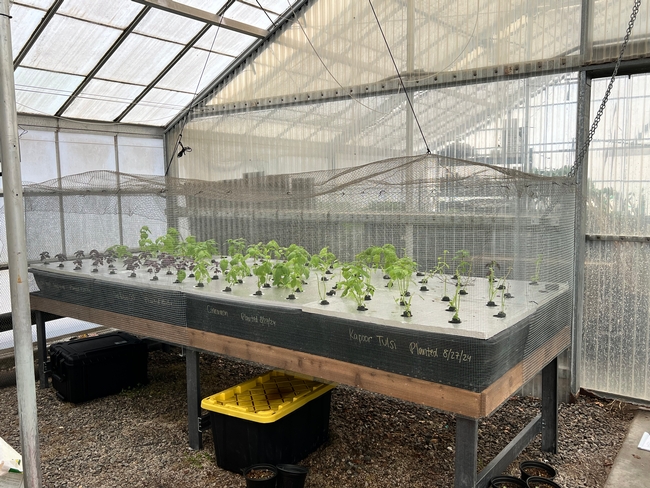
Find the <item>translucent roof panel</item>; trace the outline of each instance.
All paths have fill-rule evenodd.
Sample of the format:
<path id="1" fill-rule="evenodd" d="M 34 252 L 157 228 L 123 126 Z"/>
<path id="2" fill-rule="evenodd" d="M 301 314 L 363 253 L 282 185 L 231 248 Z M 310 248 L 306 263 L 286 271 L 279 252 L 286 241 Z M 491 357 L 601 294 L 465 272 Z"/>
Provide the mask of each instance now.
<path id="1" fill-rule="evenodd" d="M 60 73 L 24 68 L 19 67 L 15 72 L 16 99 L 18 112 L 53 115 L 79 85 L 83 81 L 82 77 Z"/>
<path id="2" fill-rule="evenodd" d="M 128 26 L 135 15 L 145 7 L 129 0 L 94 1 L 84 0 L 65 0 L 56 13 L 82 19 L 88 21 L 122 29 Z"/>
<path id="3" fill-rule="evenodd" d="M 195 46 L 204 49 L 212 49 L 222 54 L 229 55 L 234 57 L 240 54 L 256 40 L 254 37 L 244 34 L 213 26 L 205 33 Z"/>
<path id="4" fill-rule="evenodd" d="M 187 91 L 189 87 L 192 94 L 200 91 L 216 77 L 233 61 L 232 57 L 211 53 L 205 50 L 192 48 L 160 82 L 155 87 L 180 91 Z"/>
<path id="5" fill-rule="evenodd" d="M 191 102 L 193 97 L 191 93 L 185 93 L 181 92 L 157 89 L 152 89 L 132 111 L 130 111 L 122 121 L 128 123 L 151 125 L 165 125 L 181 111 Z"/>
<path id="6" fill-rule="evenodd" d="M 195 36 L 204 25 L 202 22 L 183 17 L 161 10 L 152 9 L 138 25 L 134 31 L 136 33 L 176 42 L 181 44 L 185 44 Z"/>
<path id="7" fill-rule="evenodd" d="M 135 34 L 131 34 L 96 75 L 98 78 L 126 83 L 147 85 L 159 74 L 182 49 L 183 45 Z"/>
<path id="8" fill-rule="evenodd" d="M 118 117 L 128 106 L 143 90 L 143 86 L 108 81 L 96 79 L 92 79 L 71 105 L 66 112 L 66 117 L 80 118 L 87 117 L 99 120 L 111 121 Z"/>
<path id="9" fill-rule="evenodd" d="M 38 39 L 21 64 L 25 66 L 59 72 L 83 75 L 88 74 L 119 36 L 120 30 L 59 15 L 55 15 Z"/>
<path id="10" fill-rule="evenodd" d="M 47 12 L 39 9 L 31 8 L 16 4 L 13 4 L 10 9 L 12 37 L 12 51 L 14 59 L 18 55 L 26 43 L 29 39 L 31 34 L 37 27 Z"/>
<path id="11" fill-rule="evenodd" d="M 155 0 L 146 5 L 134 0 L 66 0 L 60 3 L 53 0 L 15 0 L 10 4 L 13 53 L 19 112 L 44 114 L 88 120 L 130 122 L 163 127 L 189 105 L 195 95 L 208 87 L 230 67 L 238 56 L 276 27 L 269 18 L 274 20 L 299 0 L 182 0 L 171 1 Z M 220 14 L 232 22 L 226 27 L 213 25 Z M 234 21 L 237 31 L 252 32 L 248 35 L 231 30 Z"/>

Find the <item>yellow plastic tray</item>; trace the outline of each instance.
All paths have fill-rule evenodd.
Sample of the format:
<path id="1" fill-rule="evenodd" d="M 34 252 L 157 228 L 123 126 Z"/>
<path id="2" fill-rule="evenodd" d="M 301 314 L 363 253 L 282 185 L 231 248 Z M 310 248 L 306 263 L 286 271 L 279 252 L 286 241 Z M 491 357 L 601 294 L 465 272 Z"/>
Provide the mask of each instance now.
<path id="1" fill-rule="evenodd" d="M 271 423 L 285 416 L 337 386 L 335 383 L 319 381 L 310 376 L 279 370 L 274 370 L 264 375 L 248 381 L 203 399 L 201 405 L 203 409 L 259 423 Z"/>

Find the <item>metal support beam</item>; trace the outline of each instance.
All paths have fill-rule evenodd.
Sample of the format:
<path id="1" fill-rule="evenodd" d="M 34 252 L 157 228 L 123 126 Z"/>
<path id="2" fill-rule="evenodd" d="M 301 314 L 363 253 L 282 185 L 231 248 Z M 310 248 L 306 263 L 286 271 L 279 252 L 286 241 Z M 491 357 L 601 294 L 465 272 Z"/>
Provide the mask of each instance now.
<path id="1" fill-rule="evenodd" d="M 583 325 L 584 290 L 586 247 L 586 210 L 585 197 L 588 190 L 587 182 L 589 154 L 587 150 L 581 165 L 577 168 L 576 175 L 575 223 L 574 247 L 575 251 L 573 300 L 574 298 L 571 356 L 571 376 L 570 387 L 573 394 L 577 393 L 581 385 L 581 365 Z M 580 72 L 578 79 L 577 119 L 576 132 L 576 155 L 580 151 L 588 137 L 589 129 L 591 90 L 591 80 L 586 72 Z"/>
<path id="2" fill-rule="evenodd" d="M 13 63 L 14 70 L 17 68 L 26 56 L 47 26 L 57 12 L 64 0 L 56 0 L 51 6 L 39 24 L 23 47 Z"/>
<path id="3" fill-rule="evenodd" d="M 81 83 L 68 98 L 55 114 L 56 118 L 62 116 L 67 109 L 84 89 L 118 49 L 141 21 L 151 9 L 151 7 L 145 6 L 127 27 L 90 72 Z"/>
<path id="4" fill-rule="evenodd" d="M 199 352 L 192 349 L 185 349 L 186 363 L 187 394 L 188 416 L 189 443 L 191 449 L 198 450 L 203 448 L 203 443 L 202 434 L 200 430 L 201 426 L 200 418 L 201 416 L 201 399 L 200 382 L 199 359 Z"/>
<path id="5" fill-rule="evenodd" d="M 504 472 L 507 468 L 540 432 L 542 429 L 542 415 L 538 414 L 487 466 L 478 474 L 477 488 L 487 488 L 491 479 L 495 476 L 497 476 Z"/>
<path id="6" fill-rule="evenodd" d="M 19 149 L 19 142 L 15 95 L 15 86 L 12 56 L 10 13 L 10 0 L 0 0 L 0 159 L 2 163 L 2 179 L 3 185 L 12 316 L 16 371 L 17 394 L 22 456 L 24 468 L 24 480 L 26 488 L 40 488 L 42 480 L 38 428 L 34 368 L 28 272 L 26 254 L 26 240 Z"/>
<path id="7" fill-rule="evenodd" d="M 218 14 L 213 14 L 209 12 L 170 0 L 131 0 L 137 3 L 139 3 L 175 14 L 212 25 L 219 26 L 222 28 L 249 35 L 258 38 L 265 38 L 269 35 L 269 31 L 222 16 Z"/>
<path id="8" fill-rule="evenodd" d="M 558 394 L 557 390 L 558 386 L 558 360 L 556 356 L 542 371 L 542 434 L 541 449 L 546 452 L 557 453 L 558 404 Z"/>

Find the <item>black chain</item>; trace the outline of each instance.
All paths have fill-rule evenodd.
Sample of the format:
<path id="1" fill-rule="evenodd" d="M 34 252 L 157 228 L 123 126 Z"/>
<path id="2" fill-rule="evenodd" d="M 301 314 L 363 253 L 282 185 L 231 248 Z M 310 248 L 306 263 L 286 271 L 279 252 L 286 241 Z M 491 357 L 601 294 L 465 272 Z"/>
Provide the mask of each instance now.
<path id="1" fill-rule="evenodd" d="M 571 178 L 575 178 L 578 168 L 581 166 L 590 144 L 591 143 L 603 113 L 612 89 L 619 68 L 625 51 L 630 38 L 631 34 L 640 6 L 641 0 L 635 0 L 634 4 L 622 46 L 607 88 L 591 127 L 587 138 L 580 151 L 572 168 L 567 176 Z"/>

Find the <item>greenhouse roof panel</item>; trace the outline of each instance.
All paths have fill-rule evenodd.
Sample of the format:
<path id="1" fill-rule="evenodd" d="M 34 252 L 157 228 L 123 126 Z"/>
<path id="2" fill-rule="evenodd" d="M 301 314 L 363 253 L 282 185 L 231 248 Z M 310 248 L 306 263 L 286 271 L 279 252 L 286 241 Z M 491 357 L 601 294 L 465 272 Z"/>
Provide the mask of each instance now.
<path id="1" fill-rule="evenodd" d="M 187 107 L 195 95 L 218 79 L 232 66 L 236 58 L 261 39 L 270 35 L 275 20 L 289 8 L 305 0 L 240 0 L 116 0 L 109 2 L 102 0 L 16 0 L 10 4 L 13 52 L 18 109 L 22 113 L 36 113 L 90 120 L 129 122 L 163 127 Z"/>
<path id="2" fill-rule="evenodd" d="M 53 115 L 82 81 L 83 77 L 47 71 L 25 68 L 18 68 L 14 74 L 15 78 L 17 110 L 20 112 L 38 114 Z"/>
<path id="3" fill-rule="evenodd" d="M 14 4 L 11 9 L 12 49 L 14 59 L 18 55 L 29 39 L 31 34 L 37 27 L 45 15 L 45 11 L 16 4 Z"/>
<path id="4" fill-rule="evenodd" d="M 66 112 L 66 116 L 75 118 L 92 117 L 93 119 L 111 121 L 117 117 L 139 94 L 143 88 L 142 86 L 95 79 L 88 84 L 70 106 Z"/>

